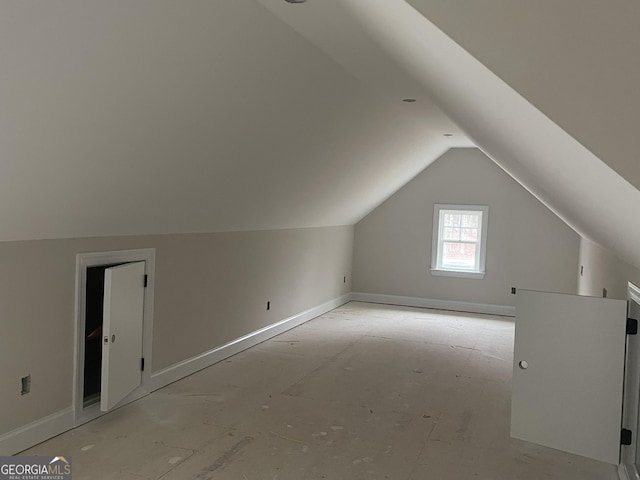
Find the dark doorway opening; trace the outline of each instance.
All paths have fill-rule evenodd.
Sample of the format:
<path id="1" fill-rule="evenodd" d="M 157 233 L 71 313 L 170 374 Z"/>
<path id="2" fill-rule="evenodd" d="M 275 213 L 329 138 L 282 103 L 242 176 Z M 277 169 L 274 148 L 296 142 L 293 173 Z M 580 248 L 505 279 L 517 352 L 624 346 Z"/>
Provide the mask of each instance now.
<path id="1" fill-rule="evenodd" d="M 123 264 L 112 264 L 86 268 L 86 284 L 84 358 L 84 380 L 83 399 L 85 407 L 100 401 L 102 369 L 102 335 L 103 317 L 105 274 L 105 269 Z"/>

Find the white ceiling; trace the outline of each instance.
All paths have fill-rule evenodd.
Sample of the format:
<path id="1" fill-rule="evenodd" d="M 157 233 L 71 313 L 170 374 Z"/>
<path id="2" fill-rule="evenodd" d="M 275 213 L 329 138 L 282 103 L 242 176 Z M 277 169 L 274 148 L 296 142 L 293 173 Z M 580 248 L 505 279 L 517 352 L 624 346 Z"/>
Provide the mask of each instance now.
<path id="1" fill-rule="evenodd" d="M 407 0 L 433 23 L 601 159 L 640 189 L 640 136 L 638 132 L 638 113 L 640 109 L 640 2 L 624 0 L 538 0 L 532 1 L 487 0 Z"/>
<path id="2" fill-rule="evenodd" d="M 328 26 L 332 17 L 354 21 L 386 56 L 395 60 L 394 75 L 404 79 L 398 83 L 386 80 L 378 83 L 379 89 L 411 80 L 421 86 L 482 150 L 579 233 L 612 249 L 623 259 L 640 267 L 640 223 L 630 222 L 640 201 L 640 191 L 629 182 L 640 184 L 640 164 L 635 160 L 637 136 L 634 122 L 628 122 L 627 108 L 620 107 L 625 100 L 631 103 L 634 114 L 640 106 L 636 77 L 640 74 L 640 63 L 636 62 L 639 35 L 634 21 L 620 19 L 622 13 L 607 14 L 608 7 L 589 0 L 592 8 L 586 13 L 575 2 L 558 10 L 556 1 L 544 0 L 533 5 L 509 5 L 509 0 L 481 0 L 468 10 L 468 2 L 436 0 L 409 0 L 420 12 L 403 0 L 339 0 L 305 3 L 301 8 L 285 10 L 280 0 L 259 0 L 348 69 L 349 57 L 355 60 L 356 54 L 341 51 L 341 45 L 351 45 L 348 37 L 335 42 L 312 24 L 321 17 Z M 594 136 L 594 126 L 615 120 L 624 135 L 618 137 Z M 594 96 L 601 92 L 606 102 L 593 100 L 595 111 L 586 122 L 584 106 L 577 107 L 578 100 L 589 93 Z M 369 72 L 359 66 L 351 69 L 358 78 L 375 77 L 376 68 L 369 66 Z M 614 79 L 601 75 L 591 82 L 590 73 L 604 66 Z M 637 20 L 640 10 L 627 7 L 621 10 Z M 530 102 L 503 80 L 511 81 L 529 96 Z M 541 103 L 565 129 L 537 108 Z M 468 51 L 483 59 L 503 77 L 499 77 Z M 606 155 L 607 164 L 584 145 Z M 467 47 L 467 51 L 447 35 L 449 31 Z M 611 51 L 616 45 L 622 50 L 611 59 Z M 582 145 L 566 131 L 585 141 Z M 430 21 L 433 15 L 439 21 L 438 26 Z M 316 10 L 324 12 L 322 16 L 313 15 Z M 604 108 L 607 100 L 614 108 Z M 603 119 L 596 118 L 602 109 Z"/>
<path id="3" fill-rule="evenodd" d="M 621 258 L 640 268 L 640 222 L 633 221 L 640 201 L 640 191 L 470 54 L 407 3 L 400 1 L 378 0 L 342 0 L 389 54 L 401 60 L 402 67 L 428 90 L 439 105 L 467 134 L 478 146 L 526 188 L 582 235 L 612 249 Z M 636 89 L 628 92 L 631 101 L 638 95 Z M 606 29 L 616 29 L 615 23 L 608 23 Z M 549 16 L 554 15 L 550 3 Z"/>
<path id="4" fill-rule="evenodd" d="M 635 49 L 640 35 L 603 6 L 575 16 L 569 7 L 554 17 L 556 2 L 546 0 L 499 15 L 507 0 L 483 0 L 467 12 L 461 0 L 411 0 L 433 23 L 403 0 L 312 0 L 294 6 L 281 0 L 236 0 L 175 2 L 171 0 L 61 0 L 46 2 L 3 2 L 0 6 L 0 172 L 0 240 L 131 234 L 248 230 L 350 224 L 358 221 L 450 147 L 477 145 L 578 232 L 614 250 L 622 258 L 640 267 L 640 226 L 628 221 L 640 201 L 637 179 L 635 124 L 619 99 L 629 98 L 635 115 L 640 97 L 633 87 L 640 67 L 625 46 L 616 60 L 600 58 L 624 39 Z M 594 99 L 595 113 L 587 122 L 576 103 L 582 96 L 600 93 L 615 105 L 609 108 Z M 613 119 L 620 112 L 623 135 L 616 139 L 593 135 L 595 126 Z M 584 78 L 601 60 L 616 80 L 627 71 L 633 81 L 610 81 L 602 74 L 592 84 Z M 596 25 L 606 47 L 595 48 L 600 40 L 586 41 Z M 585 41 L 565 45 L 573 30 Z M 563 54 L 538 60 L 553 47 Z M 546 40 L 529 49 L 528 42 L 541 36 Z M 414 105 L 401 102 L 406 96 L 419 99 Z M 469 49 L 462 49 L 439 26 Z M 524 41 L 514 38 L 522 28 Z M 572 98 L 572 87 L 582 92 Z"/>
<path id="5" fill-rule="evenodd" d="M 321 31 L 309 32 L 310 42 L 254 0 L 240 0 L 176 2 L 172 0 L 61 0 L 46 2 L 1 2 L 0 16 L 0 240 L 138 234 L 269 229 L 354 224 L 451 146 L 469 146 L 469 141 L 429 100 L 421 86 L 409 77 L 394 74 L 392 61 L 355 22 L 334 17 L 322 26 L 324 40 L 350 46 L 348 55 L 329 56 L 334 49 L 313 45 Z M 280 1 L 280 6 L 313 10 L 323 3 L 291 5 Z M 380 82 L 364 82 L 376 67 Z M 403 97 L 418 97 L 418 104 L 401 103 Z M 441 136 L 448 131 L 456 134 L 451 140 Z M 307 26 L 321 26 L 304 16 Z M 354 60 L 361 63 L 345 69 Z"/>

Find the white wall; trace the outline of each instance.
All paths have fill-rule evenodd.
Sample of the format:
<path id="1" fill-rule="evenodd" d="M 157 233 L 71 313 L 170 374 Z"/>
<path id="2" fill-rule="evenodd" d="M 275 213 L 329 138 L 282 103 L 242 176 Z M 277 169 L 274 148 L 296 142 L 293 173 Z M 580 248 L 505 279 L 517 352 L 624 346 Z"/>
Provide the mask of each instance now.
<path id="1" fill-rule="evenodd" d="M 426 169 L 412 181 L 356 225 L 354 261 L 354 291 L 498 305 L 514 305 L 514 298 L 510 293 L 511 286 L 560 292 L 575 293 L 577 289 L 576 273 L 579 247 L 579 236 L 477 149 L 452 149 Z M 489 213 L 486 264 L 486 274 L 483 280 L 442 277 L 430 275 L 433 207 L 434 203 L 471 204 L 489 205 Z"/>
<path id="2" fill-rule="evenodd" d="M 0 319 L 2 327 L 0 345 L 0 435 L 31 422 L 72 406 L 75 267 L 77 253 L 142 248 L 156 248 L 155 299 L 152 370 L 156 371 L 350 292 L 353 239 L 353 227 L 342 227 L 188 235 L 177 235 L 11 242 L 0 243 Z M 21 376 L 32 375 L 31 393 L 21 397 Z M 271 309 L 266 311 L 266 301 L 271 301 Z"/>
<path id="3" fill-rule="evenodd" d="M 599 297 L 603 295 L 603 288 L 607 290 L 607 298 L 627 299 L 627 285 L 630 281 L 640 286 L 640 270 L 620 260 L 611 251 L 588 239 L 581 237 L 579 263 L 582 268 L 578 275 L 578 291 L 579 295 L 595 296 Z"/>

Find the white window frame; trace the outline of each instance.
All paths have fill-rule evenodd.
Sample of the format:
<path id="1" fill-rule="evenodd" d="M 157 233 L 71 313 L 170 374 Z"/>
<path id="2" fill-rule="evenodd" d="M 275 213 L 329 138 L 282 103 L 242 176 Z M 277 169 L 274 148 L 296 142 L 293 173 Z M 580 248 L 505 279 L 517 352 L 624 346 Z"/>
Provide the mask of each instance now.
<path id="1" fill-rule="evenodd" d="M 484 278 L 485 272 L 488 223 L 488 206 L 483 205 L 434 204 L 432 244 L 431 261 L 431 271 L 432 275 L 448 276 L 454 277 L 478 279 Z M 480 213 L 482 219 L 480 224 L 479 241 L 479 248 L 476 253 L 477 257 L 476 264 L 477 268 L 472 270 L 466 269 L 457 269 L 445 268 L 441 266 L 442 256 L 442 242 L 441 237 L 443 226 L 442 218 L 445 211 L 454 211 L 459 214 L 464 214 L 466 211 L 474 214 Z"/>

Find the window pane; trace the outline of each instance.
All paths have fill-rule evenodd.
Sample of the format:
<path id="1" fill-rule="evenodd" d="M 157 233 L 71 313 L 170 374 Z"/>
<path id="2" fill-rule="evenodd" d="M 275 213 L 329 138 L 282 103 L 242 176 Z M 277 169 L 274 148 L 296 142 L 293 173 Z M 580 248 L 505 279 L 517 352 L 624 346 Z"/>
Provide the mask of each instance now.
<path id="1" fill-rule="evenodd" d="M 443 242 L 442 263 L 442 268 L 476 270 L 477 268 L 475 264 L 476 252 L 476 244 L 470 243 L 457 243 Z"/>
<path id="2" fill-rule="evenodd" d="M 462 228 L 461 231 L 460 239 L 464 241 L 478 241 L 478 229 L 470 228 Z M 450 240 L 447 238 L 445 238 L 445 240 Z"/>
<path id="3" fill-rule="evenodd" d="M 452 226 L 456 227 L 460 226 L 461 218 L 460 220 L 461 215 L 453 213 L 445 213 L 444 216 L 444 226 Z"/>
<path id="4" fill-rule="evenodd" d="M 479 228 L 479 221 L 480 215 L 476 214 L 464 214 L 466 215 L 461 215 L 461 227 L 475 228 Z"/>
<path id="5" fill-rule="evenodd" d="M 460 228 L 445 227 L 442 234 L 443 236 L 442 240 L 452 240 L 459 241 L 461 233 Z"/>

